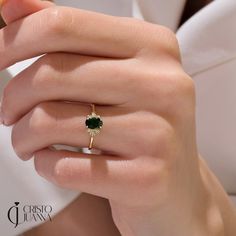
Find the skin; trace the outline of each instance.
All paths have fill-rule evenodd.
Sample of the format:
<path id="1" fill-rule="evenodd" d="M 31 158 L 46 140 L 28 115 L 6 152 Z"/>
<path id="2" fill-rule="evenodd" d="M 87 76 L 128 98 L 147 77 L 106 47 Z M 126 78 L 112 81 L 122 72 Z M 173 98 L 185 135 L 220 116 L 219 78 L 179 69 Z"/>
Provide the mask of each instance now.
<path id="1" fill-rule="evenodd" d="M 96 236 L 120 236 L 119 232 L 113 221 L 113 219 L 111 215 L 111 211 L 109 203 L 107 199 L 86 193 L 82 193 L 73 203 L 68 206 L 53 218 L 52 222 L 47 222 L 24 233 L 24 236 L 35 236 L 46 235 L 50 234 L 52 236 L 63 236 L 68 234 L 72 236 L 82 233 L 87 236 L 94 236 L 96 233 Z M 5 20 L 8 24 L 20 18 L 28 15 L 45 8 L 46 7 L 52 6 L 52 4 L 28 0 L 24 0 L 24 2 L 20 1 L 11 1 L 6 4 L 2 10 Z M 18 10 L 13 14 L 11 14 L 14 7 Z"/>
<path id="2" fill-rule="evenodd" d="M 53 218 L 52 221 L 49 221 L 25 233 L 24 236 L 42 236 L 46 235 L 55 236 L 63 236 L 68 235 L 75 236 L 79 235 L 84 236 L 120 236 L 119 232 L 113 221 L 111 213 L 110 207 L 106 199 L 91 195 L 90 194 L 82 193 L 78 199 L 73 202 L 62 211 Z"/>
<path id="3" fill-rule="evenodd" d="M 196 141 L 195 112 L 195 90 L 193 81 L 184 71 L 181 65 L 178 44 L 174 34 L 164 27 L 134 19 L 109 16 L 77 9 L 49 5 L 30 12 L 24 8 L 18 15 L 19 20 L 13 19 L 18 13 L 12 15 L 10 9 L 12 0 L 7 2 L 2 9 L 2 14 L 8 26 L 0 31 L 0 43 L 1 53 L 5 60 L 0 62 L 0 68 L 3 69 L 19 61 L 33 56 L 45 54 L 31 66 L 12 79 L 6 87 L 2 98 L 1 113 L 3 124 L 14 125 L 12 133 L 12 143 L 17 154 L 22 160 L 27 160 L 34 156 L 35 169 L 41 176 L 62 187 L 80 190 L 109 200 L 113 220 L 121 235 L 127 236 L 160 235 L 166 236 L 173 235 L 201 235 L 205 236 L 232 235 L 236 233 L 235 223 L 236 213 L 225 192 L 198 153 Z M 94 147 L 102 152 L 98 154 L 88 154 L 54 150 L 48 147 L 54 144 L 65 144 L 78 147 L 86 147 L 90 141 L 84 125 L 85 118 L 91 111 L 90 103 L 96 104 L 96 111 L 103 117 L 104 125 L 100 134 L 95 137 Z M 14 0 L 14 7 L 20 1 Z M 35 30 L 33 26 L 37 26 L 37 35 Z"/>

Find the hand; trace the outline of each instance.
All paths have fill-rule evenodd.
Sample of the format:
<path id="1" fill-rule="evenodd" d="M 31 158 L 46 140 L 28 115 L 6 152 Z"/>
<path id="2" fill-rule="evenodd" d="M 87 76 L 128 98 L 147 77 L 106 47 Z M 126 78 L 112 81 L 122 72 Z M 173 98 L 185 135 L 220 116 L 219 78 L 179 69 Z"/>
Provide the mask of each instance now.
<path id="1" fill-rule="evenodd" d="M 1 57 L 5 59 L 0 64 L 2 69 L 24 59 L 43 54 L 34 64 L 19 74 L 5 88 L 2 103 L 3 120 L 5 125 L 14 125 L 12 136 L 13 147 L 20 158 L 27 160 L 33 156 L 37 172 L 47 179 L 63 187 L 75 189 L 109 199 L 115 221 L 122 235 L 193 235 L 198 227 L 201 208 L 198 204 L 204 203 L 205 195 L 199 163 L 195 129 L 195 97 L 193 80 L 182 70 L 177 40 L 171 31 L 161 26 L 130 18 L 121 18 L 65 7 L 50 7 L 11 24 L 0 32 Z M 90 103 L 96 104 L 96 111 L 103 117 L 104 125 L 100 134 L 95 137 L 94 147 L 102 151 L 100 155 L 92 155 L 73 152 L 52 150 L 48 147 L 54 144 L 64 144 L 83 148 L 89 144 L 89 138 L 84 123 L 86 116 L 91 113 Z"/>
<path id="2" fill-rule="evenodd" d="M 26 232 L 24 232 L 24 236 L 56 235 L 59 236 L 72 235 L 70 236 L 81 234 L 88 236 L 109 236 L 115 236 L 120 234 L 112 219 L 109 203 L 107 199 L 102 198 L 92 195 L 84 193 L 81 193 L 77 199 L 67 206 L 63 210 L 53 217 L 53 220 L 40 225 Z M 47 2 L 27 0 L 21 1 L 23 0 L 15 1 L 13 0 L 5 2 L 2 13 L 6 23 L 8 24 L 21 18 L 50 6 L 53 5 Z M 13 9 L 14 14 L 11 13 Z M 14 12 L 14 8 L 16 9 Z"/>

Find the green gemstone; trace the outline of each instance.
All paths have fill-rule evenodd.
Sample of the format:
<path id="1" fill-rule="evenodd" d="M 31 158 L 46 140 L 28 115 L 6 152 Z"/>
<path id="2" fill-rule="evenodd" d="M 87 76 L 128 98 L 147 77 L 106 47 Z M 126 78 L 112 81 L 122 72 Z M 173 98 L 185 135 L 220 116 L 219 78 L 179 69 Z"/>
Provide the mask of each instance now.
<path id="1" fill-rule="evenodd" d="M 92 129 L 100 129 L 102 127 L 103 123 L 103 121 L 98 117 L 90 117 L 92 118 L 87 118 L 85 123 L 87 127 L 87 128 Z"/>

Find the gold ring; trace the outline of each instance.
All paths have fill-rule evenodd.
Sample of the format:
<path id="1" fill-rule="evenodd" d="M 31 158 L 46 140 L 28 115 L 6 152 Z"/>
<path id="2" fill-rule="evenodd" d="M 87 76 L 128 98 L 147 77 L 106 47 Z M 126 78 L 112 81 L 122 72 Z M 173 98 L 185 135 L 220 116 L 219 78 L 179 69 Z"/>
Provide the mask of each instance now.
<path id="1" fill-rule="evenodd" d="M 103 125 L 103 121 L 102 118 L 98 115 L 96 113 L 95 109 L 95 105 L 91 103 L 92 111 L 91 115 L 88 115 L 86 119 L 85 124 L 87 128 L 87 130 L 90 135 L 90 141 L 88 149 L 91 150 L 93 145 L 94 140 L 94 136 L 95 136 L 100 133 L 101 129 Z"/>

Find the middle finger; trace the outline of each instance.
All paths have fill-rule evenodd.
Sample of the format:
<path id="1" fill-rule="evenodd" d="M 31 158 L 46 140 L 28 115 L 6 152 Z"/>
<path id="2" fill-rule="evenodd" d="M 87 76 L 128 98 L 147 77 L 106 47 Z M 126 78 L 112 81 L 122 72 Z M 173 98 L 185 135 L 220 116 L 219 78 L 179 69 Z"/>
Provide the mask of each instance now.
<path id="1" fill-rule="evenodd" d="M 119 60 L 117 59 L 109 60 L 105 58 L 100 58 L 62 53 L 56 53 L 54 54 L 47 54 L 39 59 L 32 65 L 12 79 L 5 88 L 2 100 L 2 113 L 5 126 L 16 122 L 22 116 L 39 103 L 46 101 L 58 100 L 77 101 L 87 103 L 91 103 L 111 105 L 117 105 L 127 103 L 135 90 L 137 77 L 142 75 L 131 68 L 139 68 L 137 60 L 133 59 Z"/>

